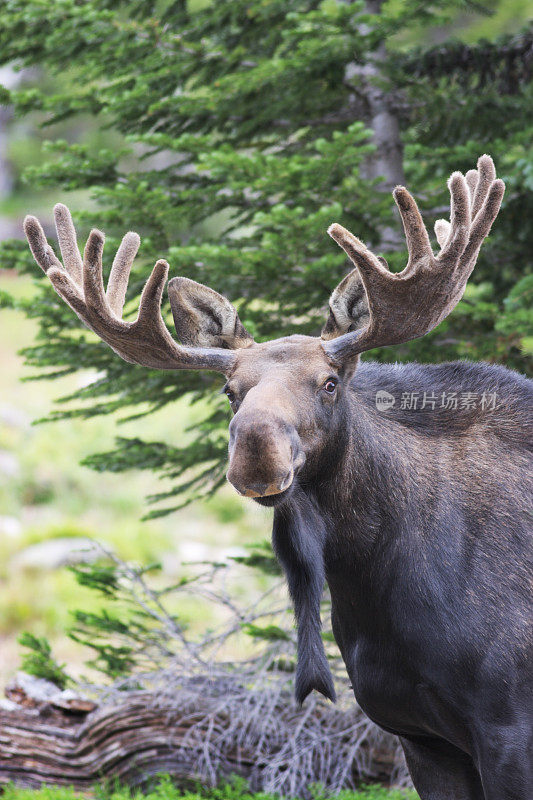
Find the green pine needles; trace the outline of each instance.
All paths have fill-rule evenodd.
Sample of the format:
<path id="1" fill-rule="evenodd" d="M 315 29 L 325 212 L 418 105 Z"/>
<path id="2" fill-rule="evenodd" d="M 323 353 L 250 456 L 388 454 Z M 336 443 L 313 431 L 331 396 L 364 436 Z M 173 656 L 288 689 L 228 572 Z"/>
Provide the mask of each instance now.
<path id="1" fill-rule="evenodd" d="M 50 644 L 45 637 L 37 637 L 29 632 L 22 632 L 18 638 L 18 642 L 27 652 L 23 653 L 21 661 L 21 669 L 25 672 L 36 677 L 45 679 L 53 683 L 63 690 L 71 680 L 65 671 L 65 666 L 58 663 L 53 657 Z"/>

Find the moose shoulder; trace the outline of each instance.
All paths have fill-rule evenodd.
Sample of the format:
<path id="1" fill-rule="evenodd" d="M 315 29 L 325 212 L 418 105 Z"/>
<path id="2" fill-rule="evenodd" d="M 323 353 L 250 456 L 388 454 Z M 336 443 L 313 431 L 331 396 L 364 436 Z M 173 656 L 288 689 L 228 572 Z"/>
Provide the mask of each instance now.
<path id="1" fill-rule="evenodd" d="M 435 229 L 440 250 L 435 256 L 414 198 L 401 186 L 394 193 L 405 231 L 409 255 L 405 270 L 395 274 L 351 233 L 337 224 L 328 230 L 355 266 L 334 291 L 322 337 L 295 336 L 256 344 L 229 301 L 211 289 L 183 277 L 170 280 L 168 293 L 180 344 L 172 338 L 159 312 L 169 265 L 159 260 L 143 291 L 136 321 L 121 319 L 129 272 L 140 241 L 135 233 L 126 234 L 113 263 L 106 292 L 102 280 L 103 234 L 93 230 L 81 259 L 68 208 L 56 205 L 56 224 L 64 265 L 48 245 L 37 219 L 28 216 L 24 226 L 33 253 L 57 291 L 79 317 L 127 361 L 164 369 L 211 369 L 226 375 L 225 390 L 234 413 L 230 426 L 228 479 L 240 493 L 274 509 L 273 546 L 286 574 L 298 625 L 297 697 L 301 702 L 313 688 L 334 700 L 334 689 L 320 635 L 320 600 L 325 581 L 331 590 L 333 630 L 360 705 L 376 723 L 400 736 L 412 778 L 423 800 L 531 800 L 533 793 L 532 579 L 531 516 L 532 461 L 531 434 L 532 384 L 502 367 L 464 362 L 436 366 L 359 364 L 359 354 L 374 347 L 400 343 L 424 335 L 449 314 L 461 298 L 483 242 L 499 210 L 504 190 L 489 156 L 481 156 L 476 169 L 450 177 L 451 221 L 438 220 Z"/>

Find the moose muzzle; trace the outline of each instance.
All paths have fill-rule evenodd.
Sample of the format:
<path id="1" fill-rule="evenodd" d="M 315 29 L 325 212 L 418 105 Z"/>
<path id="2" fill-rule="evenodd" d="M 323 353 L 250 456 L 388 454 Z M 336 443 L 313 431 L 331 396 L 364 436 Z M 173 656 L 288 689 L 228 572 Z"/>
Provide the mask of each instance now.
<path id="1" fill-rule="evenodd" d="M 229 466 L 227 477 L 229 481 L 241 495 L 253 498 L 265 497 L 284 493 L 293 483 L 295 472 L 304 460 L 296 430 L 271 414 L 256 409 L 247 411 L 242 409 L 230 423 Z"/>

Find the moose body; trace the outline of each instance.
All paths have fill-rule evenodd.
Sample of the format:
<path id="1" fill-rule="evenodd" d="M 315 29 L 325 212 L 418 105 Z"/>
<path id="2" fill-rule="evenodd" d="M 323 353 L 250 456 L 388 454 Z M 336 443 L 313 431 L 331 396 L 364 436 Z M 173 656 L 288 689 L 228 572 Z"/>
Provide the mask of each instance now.
<path id="1" fill-rule="evenodd" d="M 294 336 L 257 344 L 243 326 L 232 303 L 214 291 L 187 278 L 173 278 L 167 288 L 180 345 L 171 336 L 159 311 L 169 265 L 158 260 L 142 293 L 138 316 L 133 322 L 121 319 L 127 283 L 140 238 L 132 232 L 125 235 L 113 262 L 106 292 L 102 274 L 103 233 L 92 231 L 81 259 L 70 214 L 63 204 L 55 207 L 57 233 L 64 263 L 59 262 L 35 217 L 26 217 L 25 229 L 34 257 L 71 308 L 125 360 L 157 369 L 210 369 L 224 374 L 233 417 L 230 426 L 228 479 L 239 493 L 274 509 L 273 546 L 286 575 L 298 627 L 298 659 L 294 691 L 300 703 L 314 688 L 333 700 L 335 692 L 321 638 L 320 601 L 326 581 L 331 592 L 333 630 L 360 705 L 382 727 L 399 735 L 413 780 L 422 800 L 533 800 L 533 706 L 531 499 L 531 382 L 498 366 L 462 363 L 435 366 L 359 364 L 359 354 L 374 347 L 406 342 L 434 328 L 458 304 L 501 203 L 504 190 L 489 156 L 481 156 L 476 169 L 450 176 L 451 217 L 434 225 L 440 250 L 435 256 L 416 202 L 403 186 L 393 192 L 406 234 L 409 257 L 405 270 L 395 274 L 356 237 L 338 224 L 328 230 L 356 266 L 331 294 L 329 316 L 320 337 Z M 452 392 L 478 398 L 454 408 L 431 400 Z M 427 395 L 417 410 L 402 407 L 402 394 Z M 392 394 L 396 404 L 377 409 L 376 393 Z"/>
<path id="2" fill-rule="evenodd" d="M 530 382 L 504 368 L 467 362 L 436 366 L 360 364 L 349 388 L 343 426 L 348 435 L 332 451 L 314 476 L 303 475 L 294 496 L 275 509 L 274 536 L 285 529 L 287 518 L 294 514 L 308 530 L 307 539 L 318 526 L 323 529 L 324 574 L 331 593 L 333 630 L 359 703 L 371 720 L 402 738 L 411 774 L 423 798 L 533 798 L 533 663 L 531 600 L 533 561 L 531 528 L 532 426 L 533 391 Z M 400 409 L 399 397 L 410 392 L 440 397 L 449 392 L 497 395 L 497 407 Z M 374 397 L 382 389 L 399 399 L 391 410 L 378 411 Z M 309 674 L 301 677 L 304 686 L 316 684 L 313 656 L 302 659 Z"/>

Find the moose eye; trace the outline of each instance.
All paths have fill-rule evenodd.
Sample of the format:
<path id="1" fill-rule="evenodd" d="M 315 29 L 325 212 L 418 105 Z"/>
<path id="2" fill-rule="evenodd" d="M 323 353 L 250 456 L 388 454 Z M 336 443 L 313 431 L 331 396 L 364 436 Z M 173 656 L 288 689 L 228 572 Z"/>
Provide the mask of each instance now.
<path id="1" fill-rule="evenodd" d="M 333 394 L 335 391 L 338 383 L 337 379 L 329 378 L 325 383 L 323 387 L 325 391 L 329 394 Z"/>
<path id="2" fill-rule="evenodd" d="M 234 392 L 233 393 L 230 389 L 226 389 L 225 392 L 226 395 L 231 405 L 232 404 L 233 404 L 236 398 Z"/>

